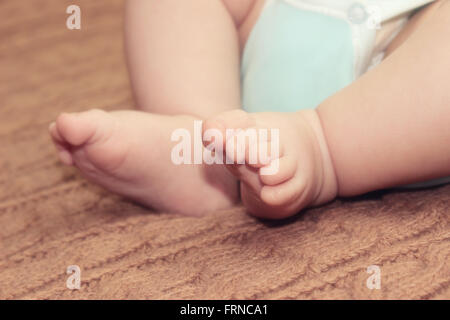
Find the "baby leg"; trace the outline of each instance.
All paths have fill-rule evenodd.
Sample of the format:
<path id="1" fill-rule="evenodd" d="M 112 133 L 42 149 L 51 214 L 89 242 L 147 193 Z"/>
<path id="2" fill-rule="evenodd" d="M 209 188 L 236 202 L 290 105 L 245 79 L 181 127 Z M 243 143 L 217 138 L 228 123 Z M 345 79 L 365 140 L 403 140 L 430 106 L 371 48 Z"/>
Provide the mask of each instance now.
<path id="1" fill-rule="evenodd" d="M 230 165 L 230 171 L 242 180 L 243 201 L 252 214 L 269 218 L 279 218 L 289 216 L 308 206 L 327 202 L 337 195 L 346 196 L 358 195 L 373 190 L 422 181 L 450 175 L 450 94 L 448 89 L 450 64 L 450 44 L 447 40 L 450 36 L 450 28 L 447 22 L 450 18 L 450 2 L 436 2 L 415 24 L 414 29 L 408 29 L 409 35 L 387 59 L 354 83 L 328 99 L 315 110 L 305 110 L 294 113 L 262 113 L 248 114 L 234 111 L 215 116 L 204 124 L 204 129 L 216 128 L 224 132 L 228 129 L 245 129 L 276 128 L 280 130 L 280 140 L 279 170 L 274 176 L 264 177 L 261 173 L 262 163 L 252 164 L 246 159 L 245 165 Z M 231 141 L 226 139 L 225 146 Z"/>
<path id="2" fill-rule="evenodd" d="M 211 166 L 195 165 L 174 165 L 171 160 L 171 150 L 175 143 L 171 141 L 171 133 L 177 129 L 187 129 L 192 134 L 194 120 L 201 119 L 217 112 L 240 107 L 239 76 L 239 46 L 236 25 L 244 16 L 252 1 L 233 2 L 230 11 L 222 1 L 198 0 L 179 1 L 175 0 L 128 0 L 126 7 L 126 47 L 132 83 L 139 109 L 147 112 L 125 111 L 108 113 L 97 110 L 76 114 L 62 114 L 50 128 L 51 134 L 59 150 L 63 162 L 77 166 L 84 176 L 112 191 L 133 199 L 154 209 L 192 214 L 228 207 L 239 200 L 237 180 L 220 165 Z"/>
<path id="3" fill-rule="evenodd" d="M 450 64 L 450 44 L 448 40 L 450 36 L 450 3 L 446 1 L 438 1 L 426 9 L 406 30 L 402 40 L 385 60 L 377 67 L 366 74 L 354 83 L 323 103 L 318 109 L 334 165 L 339 188 L 339 194 L 343 196 L 351 196 L 378 189 L 424 181 L 450 175 L 450 93 L 448 89 Z"/>
<path id="4" fill-rule="evenodd" d="M 240 108 L 240 48 L 237 30 L 254 0 L 237 1 L 233 0 L 188 0 L 184 1 L 174 0 L 128 0 L 126 8 L 126 20 L 125 37 L 128 63 L 138 108 L 148 112 L 164 114 L 190 114 L 201 118 L 208 117 L 222 111 Z"/>

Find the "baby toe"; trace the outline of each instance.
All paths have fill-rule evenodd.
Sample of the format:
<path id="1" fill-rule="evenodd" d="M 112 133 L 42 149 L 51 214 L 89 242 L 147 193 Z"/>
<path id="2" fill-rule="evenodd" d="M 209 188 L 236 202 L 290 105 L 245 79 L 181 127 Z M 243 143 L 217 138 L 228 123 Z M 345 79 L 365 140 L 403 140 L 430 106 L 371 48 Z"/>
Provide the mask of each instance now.
<path id="1" fill-rule="evenodd" d="M 58 130 L 55 122 L 53 122 L 49 127 L 49 132 L 52 139 L 58 152 L 58 154 L 60 161 L 66 165 L 73 165 L 73 159 L 72 155 L 70 151 L 70 145 L 67 144 L 60 134 Z"/>
<path id="2" fill-rule="evenodd" d="M 74 146 L 78 146 L 86 142 L 91 135 L 93 131 L 89 129 L 84 121 L 80 121 L 79 114 L 72 114 L 64 113 L 59 115 L 56 121 L 56 127 L 60 137 L 66 142 Z"/>
<path id="3" fill-rule="evenodd" d="M 251 126 L 252 120 L 251 116 L 247 113 L 242 110 L 231 110 L 233 111 L 228 111 L 215 116 L 203 122 L 202 135 L 204 137 L 208 135 L 208 131 L 219 131 L 222 137 L 222 141 L 216 143 L 223 143 L 223 150 L 225 147 L 227 132 L 230 133 L 230 130 L 245 129 Z M 208 140 L 204 140 L 204 145 L 207 146 L 210 141 Z"/>
<path id="4" fill-rule="evenodd" d="M 274 160 L 266 167 L 261 168 L 259 172 L 260 178 L 262 182 L 266 185 L 273 186 L 283 183 L 290 179 L 295 175 L 297 168 L 297 162 L 295 158 L 290 156 L 286 156 Z"/>
<path id="5" fill-rule="evenodd" d="M 96 134 L 101 131 L 99 129 L 106 127 L 105 124 L 109 120 L 107 112 L 95 109 L 90 111 L 78 113 L 63 113 L 57 118 L 56 127 L 61 138 L 68 143 L 74 146 L 80 146 L 92 141 Z"/>
<path id="6" fill-rule="evenodd" d="M 278 185 L 272 186 L 268 185 L 264 186 L 261 190 L 261 200 L 268 205 L 277 207 L 286 206 L 291 204 L 296 201 L 301 202 L 303 201 L 304 192 L 306 188 L 306 184 L 304 180 L 299 177 L 294 177 L 286 182 Z"/>

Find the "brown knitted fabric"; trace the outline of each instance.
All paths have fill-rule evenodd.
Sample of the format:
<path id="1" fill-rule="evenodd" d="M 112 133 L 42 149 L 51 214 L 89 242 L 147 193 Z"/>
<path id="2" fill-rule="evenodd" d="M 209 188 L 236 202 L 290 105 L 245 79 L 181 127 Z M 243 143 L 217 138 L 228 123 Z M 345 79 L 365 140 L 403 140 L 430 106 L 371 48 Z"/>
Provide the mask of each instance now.
<path id="1" fill-rule="evenodd" d="M 212 212 L 204 218 L 191 218 L 162 213 L 157 214 L 128 202 L 86 182 L 74 169 L 60 165 L 47 133 L 48 124 L 62 111 L 77 111 L 93 108 L 119 109 L 134 107 L 125 66 L 122 45 L 122 21 L 123 3 L 119 0 L 76 0 L 82 9 L 82 31 L 70 31 L 65 28 L 66 7 L 74 1 L 50 0 L 18 1 L 0 1 L 0 298 L 48 298 L 52 299 L 121 298 L 338 298 L 376 299 L 383 298 L 450 298 L 450 186 L 412 192 L 385 192 L 351 200 L 339 200 L 321 208 L 310 210 L 286 222 L 267 224 L 247 216 L 241 207 L 219 212 Z M 73 291 L 66 288 L 66 267 L 77 264 L 81 269 L 81 290 Z M 381 290 L 368 290 L 366 268 L 377 264 L 381 269 Z"/>

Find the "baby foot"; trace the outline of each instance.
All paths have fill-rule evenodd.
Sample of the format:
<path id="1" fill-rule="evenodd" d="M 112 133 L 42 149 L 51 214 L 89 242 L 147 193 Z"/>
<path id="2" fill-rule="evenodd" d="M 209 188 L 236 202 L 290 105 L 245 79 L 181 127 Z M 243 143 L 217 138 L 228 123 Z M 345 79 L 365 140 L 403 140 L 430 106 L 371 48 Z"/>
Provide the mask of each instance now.
<path id="1" fill-rule="evenodd" d="M 100 110 L 92 110 L 85 112 L 70 114 L 61 114 L 49 128 L 51 136 L 59 152 L 60 159 L 64 164 L 76 166 L 86 178 L 112 191 L 137 201 L 154 209 L 180 212 L 186 214 L 198 214 L 205 211 L 218 209 L 230 206 L 238 200 L 237 180 L 221 166 L 177 166 L 172 163 L 170 155 L 172 150 L 171 135 L 174 130 L 180 128 L 192 129 L 194 118 L 183 116 L 163 116 L 134 111 L 120 111 L 108 113 Z"/>
<path id="2" fill-rule="evenodd" d="M 206 121 L 203 126 L 203 133 L 210 129 L 220 130 L 224 140 L 212 143 L 216 150 L 223 150 L 225 156 L 235 162 L 226 166 L 240 181 L 242 201 L 250 213 L 258 217 L 274 219 L 284 218 L 293 215 L 308 206 L 319 205 L 329 201 L 337 196 L 337 184 L 331 160 L 321 127 L 320 120 L 315 110 L 309 110 L 293 113 L 247 113 L 241 110 L 235 110 L 221 114 Z M 261 148 L 270 151 L 275 144 L 279 148 L 265 159 L 261 155 L 251 158 L 251 152 Z M 239 160 L 238 141 L 245 141 L 245 152 Z M 227 130 L 239 130 L 243 130 L 232 136 L 227 135 Z M 248 139 L 251 135 L 248 129 L 255 131 L 258 139 Z M 274 129 L 278 129 L 279 136 L 276 135 Z M 204 141 L 206 148 L 210 143 Z"/>

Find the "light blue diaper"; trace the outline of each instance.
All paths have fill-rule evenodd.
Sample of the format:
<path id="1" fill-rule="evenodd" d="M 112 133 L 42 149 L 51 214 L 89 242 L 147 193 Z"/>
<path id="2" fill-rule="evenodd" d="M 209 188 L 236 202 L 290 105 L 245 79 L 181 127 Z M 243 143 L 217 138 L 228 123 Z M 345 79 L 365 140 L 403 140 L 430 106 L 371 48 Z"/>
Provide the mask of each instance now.
<path id="1" fill-rule="evenodd" d="M 433 0 L 404 0 L 400 1 L 384 0 L 368 0 L 364 1 L 348 0 L 267 0 L 263 10 L 249 37 L 243 54 L 241 72 L 242 94 L 242 104 L 245 111 L 252 112 L 272 111 L 289 112 L 317 107 L 324 100 L 352 82 L 373 66 L 377 59 L 373 54 L 377 29 L 369 24 L 368 16 L 361 15 L 361 4 L 374 5 L 379 12 L 373 11 L 382 22 L 414 9 Z M 450 182 L 450 177 L 421 184 L 417 184 L 409 187 L 423 187 Z"/>
<path id="2" fill-rule="evenodd" d="M 242 104 L 244 109 L 250 112 L 267 111 L 287 112 L 316 107 L 321 102 L 356 79 L 381 60 L 376 43 L 377 32 L 385 22 L 399 19 L 406 23 L 409 12 L 434 0 L 266 0 L 265 6 L 248 39 L 243 55 L 241 73 L 242 77 Z"/>
<path id="3" fill-rule="evenodd" d="M 251 33 L 247 42 L 242 61 L 242 78 L 243 108 L 249 112 L 268 111 L 286 112 L 315 107 L 326 98 L 352 82 L 357 76 L 356 56 L 354 38 L 351 25 L 346 18 L 347 8 L 341 5 L 332 7 L 322 6 L 316 2 L 314 6 L 306 1 L 276 1 L 268 0 L 259 19 Z M 374 37 L 374 32 L 366 32 L 365 41 L 371 41 Z M 328 14 L 324 14 L 324 10 L 328 10 Z"/>

